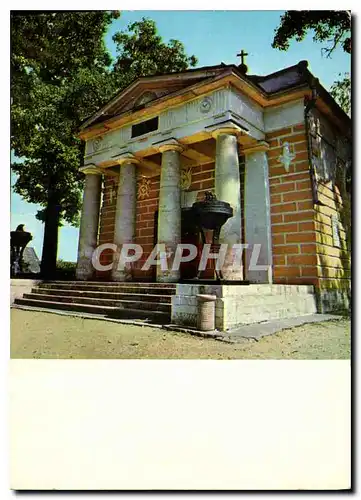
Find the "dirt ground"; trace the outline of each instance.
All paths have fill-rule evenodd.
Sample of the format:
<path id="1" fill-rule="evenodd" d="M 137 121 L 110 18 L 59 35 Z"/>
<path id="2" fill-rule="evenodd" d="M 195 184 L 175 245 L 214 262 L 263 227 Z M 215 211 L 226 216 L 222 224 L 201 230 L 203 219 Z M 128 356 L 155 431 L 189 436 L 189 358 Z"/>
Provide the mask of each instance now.
<path id="1" fill-rule="evenodd" d="M 105 321 L 40 312 L 11 309 L 11 358 L 82 359 L 234 359 L 348 359 L 350 355 L 350 321 L 346 317 L 339 320 L 309 324 L 286 330 L 263 338 L 258 341 L 250 340 L 235 344 L 230 344 L 212 339 L 202 338 L 183 333 L 173 332 L 146 326 L 136 326 Z"/>

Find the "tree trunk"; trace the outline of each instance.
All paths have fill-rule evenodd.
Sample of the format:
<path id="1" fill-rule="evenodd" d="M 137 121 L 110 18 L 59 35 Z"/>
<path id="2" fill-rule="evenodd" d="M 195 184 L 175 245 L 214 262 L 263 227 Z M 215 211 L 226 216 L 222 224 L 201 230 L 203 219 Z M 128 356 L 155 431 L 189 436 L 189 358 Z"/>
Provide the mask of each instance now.
<path id="1" fill-rule="evenodd" d="M 49 193 L 46 211 L 44 229 L 44 234 L 41 267 L 41 277 L 47 279 L 55 279 L 57 257 L 58 241 L 58 234 L 60 219 L 60 214 L 59 205 L 56 199 Z"/>

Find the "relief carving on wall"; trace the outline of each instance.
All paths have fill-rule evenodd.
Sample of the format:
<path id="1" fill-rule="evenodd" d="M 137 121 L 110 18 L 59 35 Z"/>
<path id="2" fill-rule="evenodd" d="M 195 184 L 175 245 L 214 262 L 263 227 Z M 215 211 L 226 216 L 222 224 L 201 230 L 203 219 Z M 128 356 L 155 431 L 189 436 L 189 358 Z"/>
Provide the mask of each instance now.
<path id="1" fill-rule="evenodd" d="M 201 113 L 208 113 L 212 108 L 212 99 L 209 97 L 205 97 L 201 100 L 200 105 L 200 109 Z"/>
<path id="2" fill-rule="evenodd" d="M 101 149 L 101 148 L 103 144 L 103 136 L 97 136 L 93 141 L 93 152 L 96 152 Z"/>
<path id="3" fill-rule="evenodd" d="M 288 142 L 286 140 L 283 145 L 283 150 L 282 155 L 278 158 L 281 164 L 282 163 L 283 164 L 286 171 L 287 173 L 289 170 L 290 164 L 291 164 L 296 155 L 290 151 L 290 146 Z"/>
<path id="4" fill-rule="evenodd" d="M 113 204 L 113 200 L 116 198 L 117 192 L 115 187 L 112 183 L 109 190 L 109 196 L 110 204 Z"/>
<path id="5" fill-rule="evenodd" d="M 192 181 L 192 171 L 190 167 L 189 168 L 185 167 L 182 167 L 181 171 L 180 182 L 180 186 L 181 190 L 187 190 L 190 188 Z"/>
<path id="6" fill-rule="evenodd" d="M 150 178 L 142 177 L 138 180 L 138 186 L 137 193 L 138 199 L 144 199 L 150 197 L 151 180 Z"/>

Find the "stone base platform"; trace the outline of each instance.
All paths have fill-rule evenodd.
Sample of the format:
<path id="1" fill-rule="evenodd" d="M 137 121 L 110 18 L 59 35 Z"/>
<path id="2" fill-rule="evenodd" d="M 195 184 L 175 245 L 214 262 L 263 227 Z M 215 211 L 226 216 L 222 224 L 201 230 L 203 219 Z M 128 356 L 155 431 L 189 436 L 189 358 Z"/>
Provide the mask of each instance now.
<path id="1" fill-rule="evenodd" d="M 317 313 L 317 303 L 313 285 L 281 285 L 255 284 L 246 286 L 242 285 L 196 284 L 177 284 L 175 294 L 172 298 L 172 309 L 171 318 L 172 324 L 194 327 L 197 325 L 197 294 L 209 294 L 216 295 L 215 314 L 215 325 L 217 330 L 226 331 L 244 325 L 284 318 L 290 318 Z"/>

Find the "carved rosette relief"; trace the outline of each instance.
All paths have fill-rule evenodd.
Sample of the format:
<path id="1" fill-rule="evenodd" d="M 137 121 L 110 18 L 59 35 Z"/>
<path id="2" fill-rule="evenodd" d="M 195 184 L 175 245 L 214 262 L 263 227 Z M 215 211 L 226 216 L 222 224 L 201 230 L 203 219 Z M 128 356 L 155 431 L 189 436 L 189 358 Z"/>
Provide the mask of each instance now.
<path id="1" fill-rule="evenodd" d="M 102 136 L 98 136 L 100 137 L 96 137 L 93 141 L 93 152 L 97 152 L 98 151 L 102 148 L 103 138 Z"/>
<path id="2" fill-rule="evenodd" d="M 149 197 L 150 195 L 151 181 L 151 179 L 145 177 L 141 177 L 138 181 L 137 193 L 138 199 L 144 199 Z"/>
<path id="3" fill-rule="evenodd" d="M 201 100 L 200 104 L 200 108 L 201 113 L 208 113 L 212 108 L 212 99 L 209 97 L 205 97 Z"/>
<path id="4" fill-rule="evenodd" d="M 281 162 L 288 173 L 290 165 L 292 161 L 295 157 L 296 155 L 290 151 L 290 145 L 287 141 L 283 143 L 283 150 L 282 155 L 278 158 L 280 162 L 280 164 Z"/>
<path id="5" fill-rule="evenodd" d="M 192 172 L 191 168 L 184 167 L 183 166 L 181 170 L 180 181 L 180 189 L 184 191 L 189 189 L 191 185 L 192 181 Z"/>

